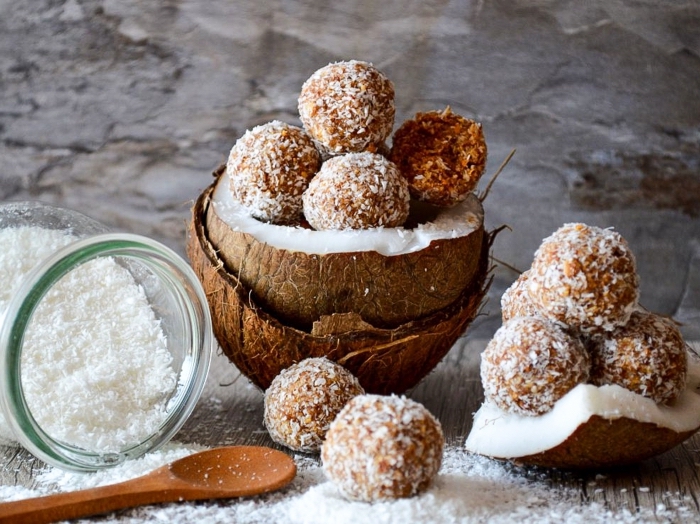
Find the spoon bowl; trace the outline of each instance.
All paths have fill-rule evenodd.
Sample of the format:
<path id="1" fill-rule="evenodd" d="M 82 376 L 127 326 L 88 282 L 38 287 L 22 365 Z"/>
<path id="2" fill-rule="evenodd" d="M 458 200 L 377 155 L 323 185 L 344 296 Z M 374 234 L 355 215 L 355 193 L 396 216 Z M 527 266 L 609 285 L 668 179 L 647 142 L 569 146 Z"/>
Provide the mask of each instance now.
<path id="1" fill-rule="evenodd" d="M 96 488 L 4 503 L 0 504 L 0 524 L 11 523 L 47 523 L 105 513 L 125 508 L 157 503 L 252 496 L 280 489 L 290 483 L 296 475 L 295 462 L 283 452 L 260 446 L 232 446 L 212 449 L 190 455 L 153 471 L 147 475 L 123 482 Z"/>

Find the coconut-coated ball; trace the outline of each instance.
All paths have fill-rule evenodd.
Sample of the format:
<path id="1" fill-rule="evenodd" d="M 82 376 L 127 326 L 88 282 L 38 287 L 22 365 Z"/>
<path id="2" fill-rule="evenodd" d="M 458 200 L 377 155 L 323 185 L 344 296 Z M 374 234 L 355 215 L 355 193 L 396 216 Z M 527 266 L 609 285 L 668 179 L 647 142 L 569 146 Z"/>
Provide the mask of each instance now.
<path id="1" fill-rule="evenodd" d="M 589 343 L 592 359 L 591 382 L 597 385 L 616 384 L 659 403 L 667 403 L 677 398 L 685 389 L 688 364 L 687 349 L 680 331 L 671 320 L 650 312 L 640 310 L 633 313 L 628 323 L 603 336 L 593 337 Z"/>
<path id="2" fill-rule="evenodd" d="M 396 166 L 381 155 L 367 152 L 336 156 L 325 161 L 318 173 L 312 180 L 303 195 L 303 210 L 305 218 L 315 230 L 367 229 L 377 227 L 396 227 L 402 225 L 408 217 L 410 197 L 406 181 L 400 174 Z"/>
<path id="3" fill-rule="evenodd" d="M 533 416 L 549 412 L 556 402 L 577 385 L 586 382 L 589 376 L 590 362 L 587 350 L 579 339 L 571 336 L 556 324 L 541 317 L 524 316 L 513 318 L 498 329 L 482 354 L 480 371 L 485 397 L 505 412 Z"/>
<path id="4" fill-rule="evenodd" d="M 639 292 L 639 283 L 634 256 L 623 236 L 611 229 L 605 229 L 580 223 L 567 223 L 544 240 L 535 253 L 528 280 L 528 290 L 530 297 L 543 315 L 567 325 L 585 334 L 611 330 L 626 323 L 637 304 Z"/>
<path id="5" fill-rule="evenodd" d="M 500 299 L 502 319 L 503 323 L 513 318 L 521 316 L 535 316 L 538 314 L 537 309 L 530 298 L 527 291 L 529 270 L 520 274 L 519 276 L 503 294 Z"/>
<path id="6" fill-rule="evenodd" d="M 226 167 L 230 182 L 230 188 L 233 198 L 244 206 L 254 217 L 264 221 L 280 224 L 294 224 L 299 221 L 302 210 L 302 194 L 311 179 L 321 167 L 321 157 L 310 136 L 301 128 L 278 121 L 273 121 L 250 129 L 236 142 L 230 153 Z"/>
<path id="7" fill-rule="evenodd" d="M 345 497 L 354 500 L 372 502 L 413 496 L 427 489 L 440 468 L 444 445 L 444 438 L 441 426 L 435 417 L 421 404 L 402 396 L 367 395 L 356 396 L 344 407 L 331 425 L 322 448 L 321 457 L 325 473 Z"/>
<path id="8" fill-rule="evenodd" d="M 324 357 L 306 359 L 283 370 L 273 380 L 264 395 L 264 423 L 271 437 L 274 441 L 297 451 L 314 453 L 319 451 L 329 426 L 339 412 L 351 398 L 365 392 L 355 376 L 342 366 Z"/>
<path id="9" fill-rule="evenodd" d="M 342 153 L 366 151 L 377 152 L 392 132 L 395 117 L 394 90 L 392 82 L 381 72 L 371 64 L 361 61 L 352 60 L 333 63 L 319 69 L 306 80 L 302 87 L 298 102 L 299 115 L 305 129 L 320 144 L 320 148 L 325 152 L 333 155 Z"/>
<path id="10" fill-rule="evenodd" d="M 476 187 L 484 171 L 487 158 L 487 148 L 481 124 L 452 112 L 449 107 L 444 110 L 419 113 L 412 119 L 405 121 L 394 134 L 389 158 L 398 165 L 401 172 L 408 180 L 411 197 L 440 206 L 451 206 L 465 199 Z"/>

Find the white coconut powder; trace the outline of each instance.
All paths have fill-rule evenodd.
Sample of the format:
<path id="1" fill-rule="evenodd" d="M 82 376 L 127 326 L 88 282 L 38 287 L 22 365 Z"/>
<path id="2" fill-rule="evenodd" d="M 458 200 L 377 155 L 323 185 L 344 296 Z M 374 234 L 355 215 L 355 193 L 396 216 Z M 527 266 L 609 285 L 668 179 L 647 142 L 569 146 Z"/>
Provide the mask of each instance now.
<path id="1" fill-rule="evenodd" d="M 177 385 L 177 375 L 171 365 L 172 359 L 165 336 L 143 290 L 128 271 L 111 258 L 98 258 L 79 267 L 62 278 L 47 294 L 39 305 L 27 330 L 22 357 L 22 383 L 27 403 L 35 419 L 49 435 L 72 445 L 96 452 L 116 452 L 141 441 L 155 431 L 164 420 L 167 398 Z M 4 311 L 25 274 L 41 260 L 75 238 L 61 231 L 32 227 L 0 230 L 0 281 L 5 285 L 0 291 L 0 310 Z M 0 417 L 0 440 L 15 441 L 5 420 Z"/>

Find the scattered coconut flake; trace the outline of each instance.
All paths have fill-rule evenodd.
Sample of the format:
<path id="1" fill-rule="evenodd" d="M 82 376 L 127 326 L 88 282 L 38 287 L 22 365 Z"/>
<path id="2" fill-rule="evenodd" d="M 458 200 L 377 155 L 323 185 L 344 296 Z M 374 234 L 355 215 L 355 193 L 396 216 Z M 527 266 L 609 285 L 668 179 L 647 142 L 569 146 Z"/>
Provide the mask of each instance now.
<path id="1" fill-rule="evenodd" d="M 643 522 L 669 522 L 681 516 L 692 520 L 693 513 L 683 502 L 692 503 L 691 499 L 676 492 L 673 499 L 652 508 L 638 507 L 634 512 L 626 508 L 612 509 L 601 502 L 582 500 L 580 490 L 566 487 L 558 487 L 532 476 L 527 470 L 467 452 L 459 448 L 446 448 L 442 466 L 432 486 L 425 492 L 415 497 L 371 503 L 350 501 L 342 497 L 335 486 L 326 479 L 317 460 L 303 454 L 293 457 L 299 471 L 293 482 L 282 490 L 256 497 L 216 501 L 165 504 L 140 507 L 101 517 L 100 522 L 139 524 L 143 522 L 165 522 L 175 524 L 235 522 L 239 524 L 313 524 L 317 523 L 350 524 L 368 523 L 375 524 L 473 524 L 487 522 L 491 524 L 558 524 L 562 522 L 593 524 L 614 522 L 623 524 Z M 0 500 L 14 500 L 56 492 L 69 491 L 120 482 L 145 474 L 153 469 L 201 449 L 199 445 L 183 445 L 172 442 L 160 450 L 104 471 L 86 474 L 73 473 L 51 468 L 40 472 L 34 489 L 10 486 L 0 487 Z"/>

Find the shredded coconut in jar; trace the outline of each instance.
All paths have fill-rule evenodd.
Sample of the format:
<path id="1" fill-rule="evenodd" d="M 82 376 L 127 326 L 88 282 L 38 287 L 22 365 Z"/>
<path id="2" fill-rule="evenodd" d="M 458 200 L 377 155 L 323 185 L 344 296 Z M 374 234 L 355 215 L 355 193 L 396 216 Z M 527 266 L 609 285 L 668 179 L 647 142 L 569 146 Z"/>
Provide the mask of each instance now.
<path id="1" fill-rule="evenodd" d="M 37 422 L 53 438 L 93 452 L 116 452 L 141 441 L 154 432 L 165 419 L 167 399 L 177 386 L 177 377 L 164 334 L 143 290 L 135 281 L 127 269 L 110 258 L 97 258 L 73 270 L 56 283 L 39 304 L 26 331 L 21 363 L 23 389 L 28 406 Z M 0 296 L 0 309 L 4 311 L 25 274 L 42 259 L 76 238 L 64 232 L 33 227 L 0 230 L 0 245 L 5 246 L 0 255 L 0 281 L 8 284 Z M 0 438 L 6 441 L 15 440 L 3 418 L 0 422 Z"/>

